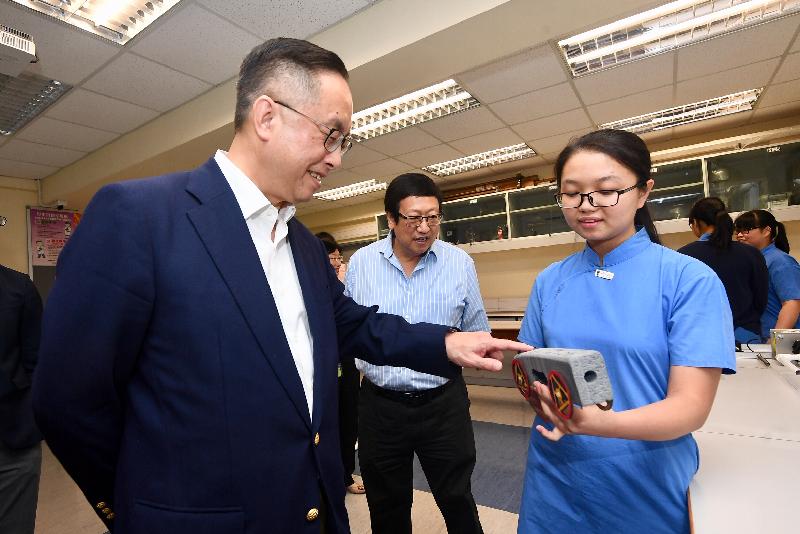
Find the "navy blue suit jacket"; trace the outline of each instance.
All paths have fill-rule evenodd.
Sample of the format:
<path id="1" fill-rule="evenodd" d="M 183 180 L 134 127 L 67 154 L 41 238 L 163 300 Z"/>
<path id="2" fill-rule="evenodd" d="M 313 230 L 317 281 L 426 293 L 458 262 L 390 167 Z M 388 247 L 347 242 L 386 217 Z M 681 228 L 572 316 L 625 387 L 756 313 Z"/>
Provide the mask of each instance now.
<path id="1" fill-rule="evenodd" d="M 381 364 L 403 365 L 443 376 L 453 376 L 459 370 L 445 359 L 443 325 L 408 325 L 403 319 L 360 306 L 345 297 L 320 241 L 295 219 L 289 222 L 289 237 L 314 342 L 314 405 L 311 419 L 298 374 L 268 284 L 237 201 L 213 158 L 193 171 L 106 186 L 97 193 L 59 260 L 56 279 L 45 312 L 40 360 L 34 380 L 34 403 L 37 419 L 49 445 L 103 519 L 117 533 L 221 534 L 228 533 L 319 533 L 319 520 L 307 521 L 307 512 L 327 500 L 328 532 L 349 533 L 338 439 L 337 366 L 340 354 L 352 355 L 354 351 Z"/>

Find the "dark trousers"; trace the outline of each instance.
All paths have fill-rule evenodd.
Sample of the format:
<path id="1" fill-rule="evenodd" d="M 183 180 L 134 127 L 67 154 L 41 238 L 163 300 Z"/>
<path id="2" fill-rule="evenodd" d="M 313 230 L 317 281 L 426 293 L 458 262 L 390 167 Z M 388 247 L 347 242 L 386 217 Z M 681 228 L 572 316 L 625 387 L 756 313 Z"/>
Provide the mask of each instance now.
<path id="1" fill-rule="evenodd" d="M 42 454 L 40 444 L 24 449 L 8 449 L 0 442 L 0 534 L 33 534 L 34 532 Z"/>
<path id="2" fill-rule="evenodd" d="M 344 486 L 349 486 L 355 482 L 352 476 L 355 469 L 355 444 L 358 437 L 358 406 L 360 382 L 360 374 L 354 363 L 353 359 L 344 359 L 341 363 L 341 375 L 338 382 L 339 390 L 339 428 L 341 455 L 344 468 Z"/>
<path id="3" fill-rule="evenodd" d="M 445 520 L 449 534 L 482 533 L 476 505 L 471 492 L 471 477 L 476 459 L 473 430 L 469 410 L 469 400 L 463 379 L 459 378 L 448 384 L 436 397 L 402 400 L 385 397 L 385 391 L 363 379 L 359 406 L 360 435 L 359 440 L 359 456 L 361 471 L 366 489 L 373 534 L 401 533 L 411 534 L 411 509 L 413 497 L 413 455 L 416 453 L 438 506 Z"/>

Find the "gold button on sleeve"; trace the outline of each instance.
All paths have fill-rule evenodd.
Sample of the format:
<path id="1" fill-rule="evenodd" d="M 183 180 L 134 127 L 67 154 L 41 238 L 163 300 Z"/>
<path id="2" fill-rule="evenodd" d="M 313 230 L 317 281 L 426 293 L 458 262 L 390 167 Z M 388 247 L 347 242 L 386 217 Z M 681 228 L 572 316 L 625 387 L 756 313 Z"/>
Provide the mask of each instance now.
<path id="1" fill-rule="evenodd" d="M 316 508 L 311 508 L 308 512 L 307 511 L 306 520 L 310 522 L 316 520 L 319 516 L 319 510 Z"/>
<path id="2" fill-rule="evenodd" d="M 313 441 L 315 446 L 318 446 L 320 442 L 320 434 L 318 433 L 317 432 L 314 436 L 314 441 Z"/>
<path id="3" fill-rule="evenodd" d="M 102 508 L 106 507 L 106 503 L 102 501 L 96 504 L 96 508 L 98 509 L 102 509 Z"/>

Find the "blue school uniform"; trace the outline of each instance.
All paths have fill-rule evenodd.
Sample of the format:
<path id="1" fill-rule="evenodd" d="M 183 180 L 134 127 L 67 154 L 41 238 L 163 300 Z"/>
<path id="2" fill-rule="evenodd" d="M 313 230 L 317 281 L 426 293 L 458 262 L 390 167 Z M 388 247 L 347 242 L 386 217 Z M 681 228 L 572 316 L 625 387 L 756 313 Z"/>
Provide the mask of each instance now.
<path id="1" fill-rule="evenodd" d="M 651 242 L 642 229 L 605 256 L 603 266 L 590 246 L 545 269 L 536 279 L 518 339 L 534 346 L 596 349 L 604 355 L 614 394 L 614 411 L 629 410 L 659 401 L 666 397 L 671 365 L 722 368 L 724 373 L 735 373 L 734 339 L 731 313 L 724 287 L 714 272 L 701 262 Z M 549 442 L 534 429 L 531 436 L 518 529 L 519 534 L 559 532 L 582 533 L 688 533 L 687 488 L 698 467 L 698 447 L 690 434 L 670 441 L 640 441 L 576 435 L 565 436 L 558 442 Z M 596 276 L 598 268 L 613 274 L 613 278 Z M 533 426 L 543 424 L 538 417 Z"/>
<path id="2" fill-rule="evenodd" d="M 773 242 L 761 251 L 766 261 L 769 274 L 769 286 L 766 309 L 761 316 L 762 336 L 765 340 L 769 339 L 770 334 L 769 330 L 775 327 L 779 313 L 783 303 L 788 300 L 800 300 L 800 266 L 795 258 L 777 248 Z M 794 327 L 800 329 L 800 317 Z"/>

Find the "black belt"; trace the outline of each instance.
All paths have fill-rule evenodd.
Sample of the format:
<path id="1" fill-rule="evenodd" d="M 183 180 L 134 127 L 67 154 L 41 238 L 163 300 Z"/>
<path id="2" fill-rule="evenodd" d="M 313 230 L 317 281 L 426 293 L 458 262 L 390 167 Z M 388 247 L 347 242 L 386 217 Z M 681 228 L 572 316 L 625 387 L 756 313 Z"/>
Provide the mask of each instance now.
<path id="1" fill-rule="evenodd" d="M 442 394 L 453 385 L 457 383 L 460 379 L 453 379 L 442 385 L 431 389 L 410 391 L 400 391 L 388 389 L 378 386 L 364 378 L 362 384 L 377 395 L 387 399 L 407 404 L 418 405 L 434 399 Z"/>

